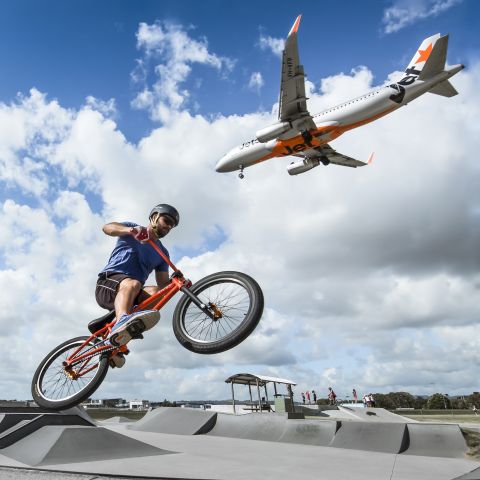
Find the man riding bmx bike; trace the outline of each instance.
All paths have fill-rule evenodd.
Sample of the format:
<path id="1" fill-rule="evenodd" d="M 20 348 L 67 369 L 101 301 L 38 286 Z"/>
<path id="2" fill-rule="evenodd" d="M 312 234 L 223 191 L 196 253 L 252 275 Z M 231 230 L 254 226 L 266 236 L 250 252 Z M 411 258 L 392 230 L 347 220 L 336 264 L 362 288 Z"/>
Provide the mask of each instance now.
<path id="1" fill-rule="evenodd" d="M 179 212 L 169 204 L 159 204 L 152 209 L 149 215 L 149 222 L 147 228 L 132 222 L 116 222 L 108 223 L 103 226 L 103 232 L 109 236 L 118 237 L 116 245 L 110 256 L 108 263 L 99 274 L 96 287 L 95 295 L 97 303 L 103 308 L 110 310 L 115 310 L 116 322 L 108 338 L 111 344 L 118 347 L 127 343 L 133 338 L 143 338 L 142 333 L 150 329 L 158 323 L 161 314 L 156 310 L 144 310 L 134 313 L 130 313 L 134 305 L 143 301 L 169 284 L 168 265 L 154 250 L 147 242 L 152 239 L 169 258 L 168 251 L 159 240 L 165 236 L 179 223 Z M 125 364 L 124 355 L 120 352 L 112 358 L 112 366 L 121 367 Z M 154 269 L 157 286 L 143 286 Z"/>

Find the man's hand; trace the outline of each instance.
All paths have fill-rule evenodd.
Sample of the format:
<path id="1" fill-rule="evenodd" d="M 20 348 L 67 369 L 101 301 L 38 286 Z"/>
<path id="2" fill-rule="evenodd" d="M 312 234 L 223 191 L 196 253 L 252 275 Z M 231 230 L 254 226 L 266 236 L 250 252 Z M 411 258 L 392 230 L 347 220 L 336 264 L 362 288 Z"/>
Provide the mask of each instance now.
<path id="1" fill-rule="evenodd" d="M 141 226 L 131 227 L 130 233 L 136 240 L 142 243 L 147 243 L 149 240 L 154 238 L 153 233 L 150 226 L 146 227 Z"/>

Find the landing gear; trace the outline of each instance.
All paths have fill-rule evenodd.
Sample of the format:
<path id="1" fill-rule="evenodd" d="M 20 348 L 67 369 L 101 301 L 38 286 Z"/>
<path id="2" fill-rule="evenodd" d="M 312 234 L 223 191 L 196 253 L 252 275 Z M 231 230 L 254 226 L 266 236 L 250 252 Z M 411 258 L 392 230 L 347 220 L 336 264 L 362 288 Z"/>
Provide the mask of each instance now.
<path id="1" fill-rule="evenodd" d="M 306 145 L 311 146 L 312 146 L 312 143 L 313 137 L 308 130 L 304 130 L 306 131 L 302 131 L 301 134 L 304 140 Z"/>
<path id="2" fill-rule="evenodd" d="M 331 163 L 329 159 L 326 155 L 322 154 L 322 148 L 320 147 L 316 147 L 315 150 L 318 151 L 320 155 L 317 157 L 320 163 L 321 163 L 325 166 L 327 166 Z"/>
<path id="3" fill-rule="evenodd" d="M 241 179 L 245 178 L 244 177 L 243 171 L 244 169 L 243 165 L 239 165 L 240 173 L 238 175 L 239 178 Z"/>

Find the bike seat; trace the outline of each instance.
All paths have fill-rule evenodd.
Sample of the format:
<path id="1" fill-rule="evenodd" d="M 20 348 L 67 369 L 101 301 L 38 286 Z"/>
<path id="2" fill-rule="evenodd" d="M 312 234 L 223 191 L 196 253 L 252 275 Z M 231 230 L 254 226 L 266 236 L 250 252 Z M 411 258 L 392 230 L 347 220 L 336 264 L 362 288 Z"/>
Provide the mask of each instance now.
<path id="1" fill-rule="evenodd" d="M 115 317 L 115 313 L 114 309 L 103 316 L 93 320 L 89 322 L 88 326 L 89 332 L 94 333 L 102 328 L 108 323 L 112 321 Z"/>

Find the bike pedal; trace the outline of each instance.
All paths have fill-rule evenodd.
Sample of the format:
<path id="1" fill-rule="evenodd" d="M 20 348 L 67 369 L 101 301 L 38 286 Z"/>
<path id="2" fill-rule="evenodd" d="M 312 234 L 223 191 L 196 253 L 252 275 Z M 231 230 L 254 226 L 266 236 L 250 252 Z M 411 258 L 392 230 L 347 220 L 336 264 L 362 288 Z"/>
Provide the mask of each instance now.
<path id="1" fill-rule="evenodd" d="M 139 333 L 134 334 L 132 335 L 132 339 L 144 339 L 144 338 L 143 334 Z"/>
<path id="2" fill-rule="evenodd" d="M 145 329 L 144 323 L 140 321 L 136 324 L 129 326 L 127 329 L 132 338 L 143 338 L 142 334 Z"/>
<path id="3" fill-rule="evenodd" d="M 120 368 L 124 366 L 125 362 L 124 354 L 120 353 L 118 353 L 109 359 L 109 364 L 111 368 Z"/>

